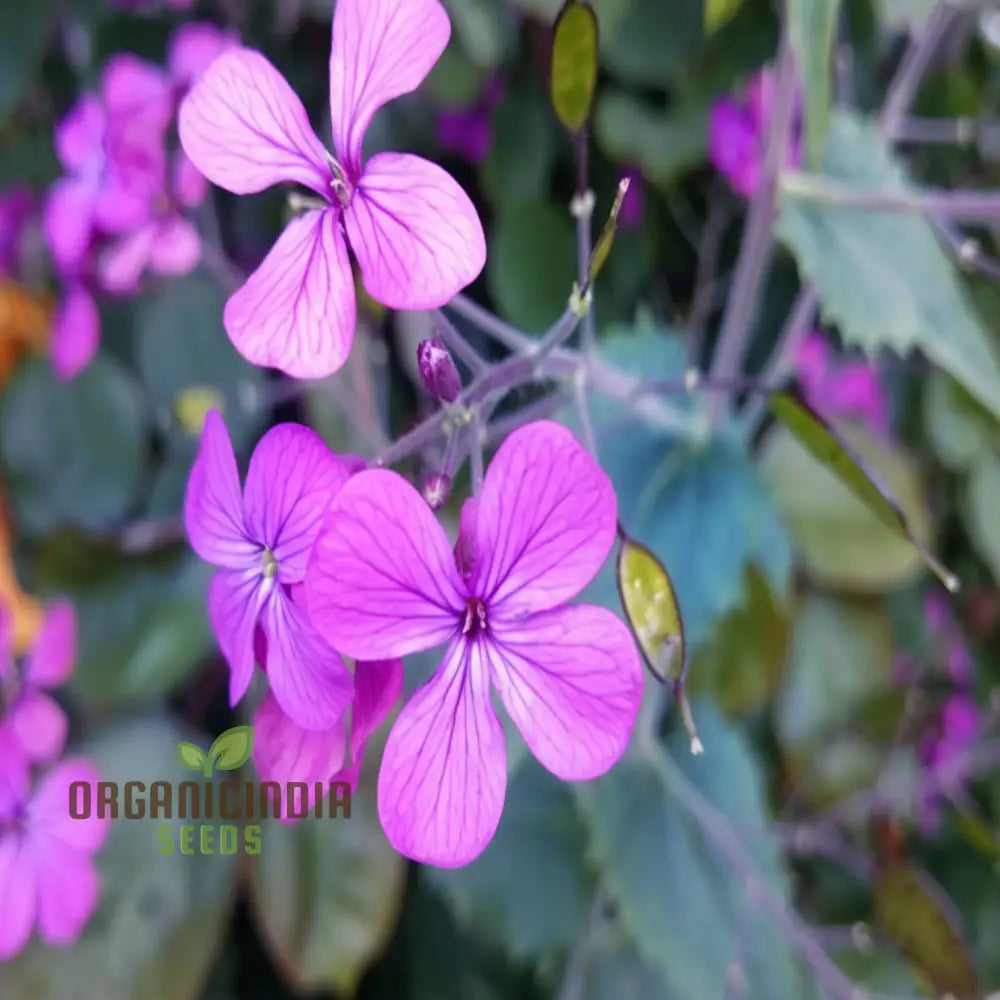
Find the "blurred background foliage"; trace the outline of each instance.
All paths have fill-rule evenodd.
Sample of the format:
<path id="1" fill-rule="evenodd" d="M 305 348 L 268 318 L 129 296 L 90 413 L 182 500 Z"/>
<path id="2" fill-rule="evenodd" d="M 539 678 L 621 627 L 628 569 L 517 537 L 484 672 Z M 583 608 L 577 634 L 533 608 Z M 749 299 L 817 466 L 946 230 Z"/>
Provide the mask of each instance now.
<path id="1" fill-rule="evenodd" d="M 99 858 L 103 901 L 80 942 L 58 953 L 36 945 L 0 970 L 0 996 L 14 1000 L 275 1000 L 303 993 L 392 1000 L 691 1000 L 822 996 L 795 933 L 808 933 L 864 988 L 908 997 L 1000 989 L 1000 793 L 994 688 L 1000 673 L 1000 407 L 979 358 L 1000 325 L 997 285 L 961 270 L 921 219 L 859 216 L 789 201 L 778 223 L 781 248 L 753 331 L 751 364 L 763 364 L 803 280 L 816 282 L 828 331 L 878 357 L 894 423 L 888 438 L 858 424 L 842 430 L 898 496 L 914 526 L 964 582 L 947 629 L 967 647 L 984 726 L 974 759 L 948 786 L 939 823 L 920 816 L 926 770 L 919 743 L 949 691 L 944 631 L 929 624 L 924 603 L 935 585 L 918 557 L 782 430 L 762 424 L 681 440 L 651 431 L 610 400 L 592 402 L 601 461 L 616 485 L 623 524 L 670 569 L 686 624 L 695 715 L 707 753 L 694 758 L 675 716 L 605 778 L 585 786 L 564 786 L 516 747 L 504 819 L 487 853 L 462 871 L 437 871 L 405 863 L 385 844 L 374 809 L 375 752 L 350 821 L 271 825 L 257 858 L 157 856 L 151 825 L 119 822 Z M 36 630 L 39 599 L 68 594 L 80 612 L 80 658 L 68 695 L 74 745 L 90 753 L 110 780 L 167 778 L 181 734 L 203 742 L 234 721 L 204 608 L 208 571 L 184 544 L 178 516 L 204 410 L 220 406 L 242 459 L 265 427 L 284 418 L 311 422 L 336 450 L 369 455 L 425 415 L 412 356 L 425 321 L 366 308 L 349 365 L 327 382 L 296 386 L 242 362 L 221 329 L 226 260 L 252 267 L 271 243 L 285 211 L 280 191 L 238 200 L 216 190 L 199 219 L 213 252 L 190 278 L 149 282 L 137 298 L 103 301 L 100 356 L 70 384 L 59 383 L 42 357 L 50 292 L 44 268 L 25 279 L 37 312 L 1 314 L 0 457 L 7 522 L 0 538 L 0 593 L 14 606 L 20 645 Z M 622 227 L 594 293 L 602 357 L 628 372 L 670 379 L 709 357 L 738 248 L 745 207 L 707 161 L 709 108 L 775 56 L 780 25 L 767 0 L 624 0 L 598 0 L 601 72 L 591 132 L 591 176 L 601 220 L 623 173 L 634 176 L 635 215 Z M 476 199 L 489 237 L 488 268 L 470 294 L 525 331 L 541 332 L 563 311 L 575 271 L 572 149 L 548 105 L 546 72 L 556 0 L 447 0 L 454 37 L 424 88 L 378 115 L 372 146 L 413 150 L 445 164 Z M 51 139 L 55 123 L 113 52 L 131 51 L 159 63 L 178 19 L 199 16 L 232 26 L 285 72 L 325 136 L 330 0 L 202 0 L 193 13 L 121 10 L 105 0 L 7 2 L 0 32 L 0 183 L 42 190 L 59 176 Z M 870 124 L 907 41 L 931 16 L 934 0 L 845 0 L 836 24 L 835 75 L 846 106 L 830 114 L 821 169 L 882 191 L 907 183 L 903 172 L 934 186 L 995 187 L 1000 176 L 1000 49 L 984 18 L 963 18 L 918 94 L 914 114 L 971 121 L 972 140 L 891 150 Z M 441 116 L 462 114 L 487 137 L 473 157 L 442 138 Z M 732 838 L 714 841 L 684 798 L 692 790 Z M 620 611 L 610 566 L 587 595 Z M 435 664 L 418 656 L 406 665 L 410 691 Z M 470 328 L 466 335 L 485 354 L 499 351 Z"/>

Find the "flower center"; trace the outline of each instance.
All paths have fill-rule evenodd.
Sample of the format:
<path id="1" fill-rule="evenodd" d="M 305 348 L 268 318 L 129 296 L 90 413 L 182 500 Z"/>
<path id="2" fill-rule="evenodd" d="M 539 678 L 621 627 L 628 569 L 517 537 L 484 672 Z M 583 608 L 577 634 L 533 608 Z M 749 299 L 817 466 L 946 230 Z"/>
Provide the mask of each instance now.
<path id="1" fill-rule="evenodd" d="M 462 631 L 463 635 L 471 639 L 479 636 L 487 631 L 487 617 L 485 604 L 479 598 L 469 597 L 463 620 Z"/>
<path id="2" fill-rule="evenodd" d="M 261 555 L 261 566 L 263 577 L 267 580 L 272 580 L 277 576 L 278 570 L 278 562 L 271 550 L 265 547 Z"/>
<path id="3" fill-rule="evenodd" d="M 333 157 L 329 155 L 328 159 L 332 174 L 329 184 L 331 192 L 343 209 L 349 206 L 353 195 L 353 191 L 343 168 Z"/>

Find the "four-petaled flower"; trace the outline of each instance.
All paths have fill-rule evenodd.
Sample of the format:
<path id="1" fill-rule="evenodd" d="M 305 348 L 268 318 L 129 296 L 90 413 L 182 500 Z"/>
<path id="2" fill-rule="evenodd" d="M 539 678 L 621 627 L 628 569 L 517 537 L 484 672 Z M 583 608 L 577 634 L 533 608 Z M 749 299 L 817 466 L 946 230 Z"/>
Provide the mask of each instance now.
<path id="1" fill-rule="evenodd" d="M 68 945 L 78 937 L 97 905 L 99 884 L 92 856 L 99 850 L 107 834 L 110 819 L 93 817 L 74 820 L 69 812 L 70 786 L 75 782 L 88 782 L 92 787 L 91 801 L 96 801 L 97 770 L 84 759 L 67 759 L 54 768 L 30 797 L 27 770 L 14 765 L 5 751 L 4 737 L 0 736 L 0 927 L 0 962 L 15 956 L 25 946 L 36 923 L 43 941 L 54 946 Z"/>
<path id="2" fill-rule="evenodd" d="M 193 548 L 202 558 L 220 568 L 208 587 L 209 616 L 221 650 L 230 665 L 229 699 L 233 706 L 247 693 L 256 659 L 267 672 L 272 692 L 283 711 L 303 729 L 328 729 L 339 722 L 350 700 L 353 685 L 345 663 L 309 623 L 293 592 L 303 579 L 309 553 L 330 500 L 350 474 L 314 431 L 297 424 L 281 424 L 268 431 L 258 444 L 251 458 L 242 497 L 234 452 L 221 416 L 214 409 L 206 416 L 199 452 L 188 483 L 185 505 L 186 528 Z"/>
<path id="3" fill-rule="evenodd" d="M 330 96 L 335 158 L 330 156 L 314 133 L 302 103 L 272 64 L 262 54 L 243 48 L 224 53 L 209 68 L 181 105 L 179 124 L 182 145 L 194 164 L 214 183 L 237 194 L 250 194 L 285 181 L 303 185 L 320 196 L 315 205 L 290 222 L 264 261 L 227 303 L 223 322 L 234 345 L 249 361 L 307 379 L 326 376 L 340 368 L 351 349 L 357 308 L 347 243 L 359 264 L 366 291 L 385 306 L 398 309 L 423 309 L 441 306 L 478 276 L 485 264 L 485 239 L 475 207 L 459 185 L 440 167 L 412 154 L 381 153 L 363 163 L 362 142 L 375 111 L 389 101 L 416 89 L 439 58 L 450 37 L 450 22 L 438 0 L 338 0 L 334 13 L 330 71 Z"/>
<path id="4" fill-rule="evenodd" d="M 395 848 L 411 858 L 449 868 L 476 858 L 495 833 L 504 802 L 507 773 L 504 735 L 489 696 L 494 686 L 534 755 L 554 774 L 566 780 L 587 780 L 605 773 L 625 750 L 641 697 L 642 672 L 631 633 L 615 615 L 599 606 L 565 605 L 594 577 L 612 547 L 616 531 L 616 500 L 610 480 L 565 427 L 542 420 L 515 431 L 496 452 L 479 496 L 464 505 L 455 552 L 421 495 L 397 473 L 376 469 L 355 475 L 334 498 L 313 549 L 305 579 L 306 604 L 314 625 L 345 655 L 371 659 L 395 657 L 447 644 L 441 667 L 405 706 L 390 732 L 379 776 L 378 801 L 382 825 Z"/>

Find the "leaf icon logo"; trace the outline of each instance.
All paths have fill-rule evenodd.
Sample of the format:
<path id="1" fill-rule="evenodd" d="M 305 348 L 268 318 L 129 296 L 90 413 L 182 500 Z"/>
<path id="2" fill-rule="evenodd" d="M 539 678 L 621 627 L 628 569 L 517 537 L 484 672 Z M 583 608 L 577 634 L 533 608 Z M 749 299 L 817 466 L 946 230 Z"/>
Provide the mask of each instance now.
<path id="1" fill-rule="evenodd" d="M 251 758 L 254 742 L 253 728 L 249 725 L 242 725 L 227 730 L 218 736 L 212 744 L 207 754 L 195 744 L 188 742 L 181 742 L 178 746 L 178 759 L 184 767 L 194 770 L 200 770 L 206 778 L 211 778 L 214 770 L 237 770 Z"/>

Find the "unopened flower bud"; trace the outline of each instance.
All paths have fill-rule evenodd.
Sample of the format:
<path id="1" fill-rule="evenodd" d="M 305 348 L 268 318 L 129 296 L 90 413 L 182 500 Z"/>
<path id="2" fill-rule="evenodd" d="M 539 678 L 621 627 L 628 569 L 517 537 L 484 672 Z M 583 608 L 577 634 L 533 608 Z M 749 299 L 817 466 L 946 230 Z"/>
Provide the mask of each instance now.
<path id="1" fill-rule="evenodd" d="M 433 511 L 441 508 L 447 500 L 452 488 L 452 478 L 444 474 L 432 474 L 425 480 L 423 488 L 423 496 Z"/>
<path id="2" fill-rule="evenodd" d="M 439 337 L 420 341 L 417 350 L 417 356 L 420 375 L 426 389 L 432 397 L 451 403 L 455 401 L 461 390 L 461 380 L 456 366 L 443 341 Z"/>

